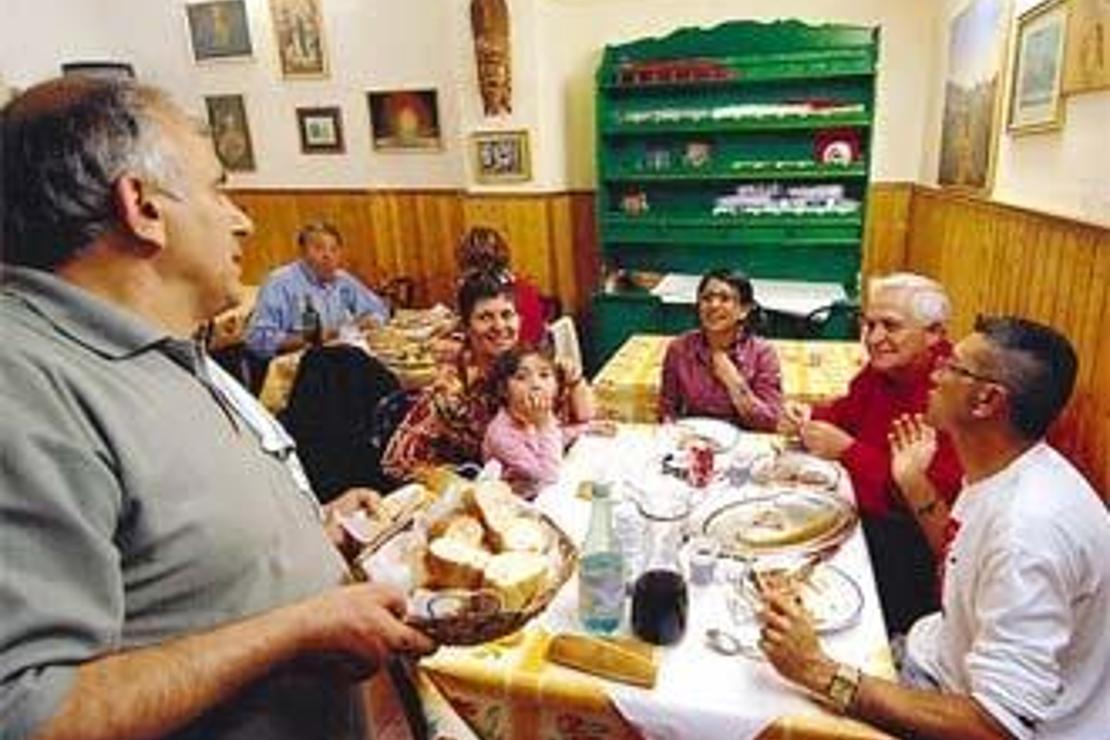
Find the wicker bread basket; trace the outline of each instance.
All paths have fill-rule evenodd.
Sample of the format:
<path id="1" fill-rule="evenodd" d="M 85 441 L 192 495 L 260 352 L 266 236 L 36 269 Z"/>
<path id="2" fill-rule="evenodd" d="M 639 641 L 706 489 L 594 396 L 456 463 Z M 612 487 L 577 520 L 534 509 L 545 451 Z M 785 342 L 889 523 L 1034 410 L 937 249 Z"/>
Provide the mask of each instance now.
<path id="1" fill-rule="evenodd" d="M 518 630 L 545 609 L 576 569 L 578 556 L 577 549 L 566 534 L 547 516 L 538 512 L 534 515 L 552 534 L 552 557 L 553 563 L 546 586 L 535 594 L 525 606 L 518 610 L 497 610 L 491 613 L 484 613 L 434 617 L 427 615 L 408 616 L 407 622 L 443 645 L 474 645 L 502 637 Z"/>

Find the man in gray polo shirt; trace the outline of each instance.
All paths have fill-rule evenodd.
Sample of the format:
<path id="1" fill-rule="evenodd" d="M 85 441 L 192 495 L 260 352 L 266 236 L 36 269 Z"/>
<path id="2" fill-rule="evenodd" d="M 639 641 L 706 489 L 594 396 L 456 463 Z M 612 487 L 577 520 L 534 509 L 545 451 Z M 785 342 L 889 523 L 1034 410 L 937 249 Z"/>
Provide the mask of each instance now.
<path id="1" fill-rule="evenodd" d="M 2 738 L 47 737 L 345 738 L 363 732 L 353 682 L 377 668 L 391 652 L 422 654 L 434 645 L 398 620 L 404 607 L 402 594 L 373 584 L 344 585 L 347 572 L 282 430 L 189 340 L 198 325 L 237 302 L 241 237 L 251 230 L 250 220 L 222 193 L 224 174 L 203 131 L 156 90 L 127 83 L 67 77 L 34 87 L 2 110 L 4 245 L 0 316 L 0 729 Z M 337 505 L 348 507 L 362 495 L 356 491 Z"/>

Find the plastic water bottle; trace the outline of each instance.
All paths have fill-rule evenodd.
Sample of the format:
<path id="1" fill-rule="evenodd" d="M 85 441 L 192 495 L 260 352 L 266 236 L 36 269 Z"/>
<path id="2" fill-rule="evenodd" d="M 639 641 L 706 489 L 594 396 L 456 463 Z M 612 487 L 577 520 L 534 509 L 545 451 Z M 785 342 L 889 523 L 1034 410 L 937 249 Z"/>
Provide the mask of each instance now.
<path id="1" fill-rule="evenodd" d="M 611 489 L 609 485 L 595 483 L 592 488 L 592 500 L 590 524 L 579 562 L 579 619 L 587 631 L 597 633 L 610 633 L 617 629 L 623 616 L 625 591 L 623 556 L 613 531 L 613 523 Z"/>

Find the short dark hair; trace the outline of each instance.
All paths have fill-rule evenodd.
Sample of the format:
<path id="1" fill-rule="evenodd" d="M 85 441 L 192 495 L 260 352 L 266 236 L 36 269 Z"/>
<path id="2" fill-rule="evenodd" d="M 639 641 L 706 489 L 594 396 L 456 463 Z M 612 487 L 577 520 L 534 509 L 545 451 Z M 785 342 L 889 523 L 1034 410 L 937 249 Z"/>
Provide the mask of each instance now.
<path id="1" fill-rule="evenodd" d="M 175 187 L 181 175 L 179 165 L 154 116 L 155 108 L 173 109 L 163 92 L 128 80 L 70 76 L 38 84 L 8 103 L 0 113 L 2 166 L 4 263 L 51 270 L 67 262 L 86 246 L 118 225 L 113 192 L 117 179 L 129 172 L 168 187 Z"/>
<path id="2" fill-rule="evenodd" d="M 718 268 L 706 272 L 702 277 L 697 286 L 697 296 L 700 297 L 707 287 L 710 281 L 715 280 L 726 283 L 736 294 L 740 303 L 745 306 L 754 303 L 754 291 L 751 281 L 744 273 L 723 268 Z"/>
<path id="3" fill-rule="evenodd" d="M 335 225 L 323 219 L 319 219 L 307 223 L 298 230 L 297 237 L 297 243 L 302 249 L 306 247 L 310 238 L 314 235 L 319 234 L 327 234 L 333 237 L 339 245 L 343 245 L 343 240 L 342 235 Z"/>
<path id="4" fill-rule="evenodd" d="M 1009 391 L 1011 398 L 1010 423 L 1026 439 L 1040 439 L 1065 406 L 1073 390 L 1078 368 L 1078 359 L 1072 344 L 1064 335 L 1045 325 L 1024 318 L 979 316 L 975 324 L 975 331 L 985 337 L 997 354 L 993 361 L 995 365 L 991 370 Z"/>
<path id="5" fill-rule="evenodd" d="M 762 309 L 755 300 L 752 282 L 743 272 L 731 270 L 726 268 L 718 268 L 706 272 L 702 277 L 697 287 L 697 298 L 699 299 L 708 286 L 710 281 L 715 280 L 726 283 L 736 295 L 741 305 L 749 305 L 753 307 L 742 322 L 740 328 L 741 334 L 750 334 L 758 332 L 761 328 L 763 323 Z"/>
<path id="6" fill-rule="evenodd" d="M 509 251 L 507 243 L 500 233 L 492 228 L 481 226 L 471 227 L 460 241 L 457 251 L 457 261 L 461 272 L 466 273 L 473 271 L 494 272 L 507 271 L 509 263 Z"/>
<path id="7" fill-rule="evenodd" d="M 514 297 L 512 284 L 501 275 L 492 272 L 476 271 L 466 275 L 458 290 L 457 298 L 458 308 L 464 326 L 468 324 L 476 306 L 480 301 L 503 296 L 512 301 Z"/>
<path id="8" fill-rule="evenodd" d="M 497 398 L 504 404 L 507 400 L 507 390 L 509 379 L 519 370 L 520 366 L 527 357 L 535 355 L 546 360 L 558 374 L 554 359 L 553 350 L 546 344 L 521 344 L 501 354 L 495 360 L 489 373 L 489 382 Z"/>

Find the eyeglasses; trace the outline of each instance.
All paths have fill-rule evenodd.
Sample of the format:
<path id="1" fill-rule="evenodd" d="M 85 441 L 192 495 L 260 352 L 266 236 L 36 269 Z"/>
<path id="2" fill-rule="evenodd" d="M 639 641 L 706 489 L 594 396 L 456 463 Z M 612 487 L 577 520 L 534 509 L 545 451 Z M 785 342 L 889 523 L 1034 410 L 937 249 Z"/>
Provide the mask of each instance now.
<path id="1" fill-rule="evenodd" d="M 729 303 L 737 302 L 735 294 L 728 291 L 721 291 L 707 290 L 698 295 L 698 302 L 707 304 L 712 302 Z"/>
<path id="2" fill-rule="evenodd" d="M 1008 387 L 1004 381 L 995 377 L 978 372 L 967 367 L 961 364 L 951 356 L 942 361 L 939 365 L 939 369 L 965 377 L 983 382 L 988 382 L 1004 387 Z"/>

